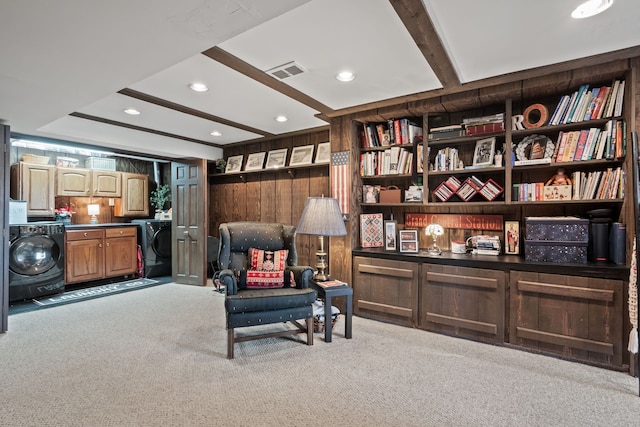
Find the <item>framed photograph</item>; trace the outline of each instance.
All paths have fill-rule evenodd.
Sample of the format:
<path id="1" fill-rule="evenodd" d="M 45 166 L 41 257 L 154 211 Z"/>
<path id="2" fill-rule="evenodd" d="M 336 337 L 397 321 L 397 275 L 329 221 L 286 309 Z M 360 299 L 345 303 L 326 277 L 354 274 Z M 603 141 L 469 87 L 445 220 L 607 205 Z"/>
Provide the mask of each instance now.
<path id="1" fill-rule="evenodd" d="M 476 141 L 476 145 L 474 153 L 473 164 L 475 166 L 492 165 L 495 152 L 496 137 L 490 137 L 492 138 L 487 138 Z"/>
<path id="2" fill-rule="evenodd" d="M 263 168 L 266 152 L 260 152 L 258 153 L 253 153 L 248 156 L 246 165 L 245 166 L 245 171 L 261 170 Z"/>
<path id="3" fill-rule="evenodd" d="M 273 150 L 269 151 L 265 168 L 275 168 L 284 167 L 286 162 L 287 153 L 288 149 L 284 148 L 285 149 L 281 149 Z"/>
<path id="4" fill-rule="evenodd" d="M 330 159 L 330 142 L 326 142 L 324 143 L 319 143 L 318 146 L 314 163 L 318 164 L 321 163 L 329 163 Z"/>
<path id="5" fill-rule="evenodd" d="M 298 146 L 293 148 L 290 159 L 289 166 L 306 165 L 312 163 L 314 147 L 314 145 L 307 145 L 305 146 Z"/>
<path id="6" fill-rule="evenodd" d="M 230 156 L 227 161 L 225 172 L 225 173 L 240 172 L 242 167 L 243 155 L 238 155 L 234 156 Z"/>
<path id="7" fill-rule="evenodd" d="M 505 235 L 505 254 L 519 254 L 519 221 L 505 221 L 505 227 L 504 225 Z"/>
<path id="8" fill-rule="evenodd" d="M 418 247 L 418 239 L 417 230 L 399 230 L 399 246 L 400 252 L 413 253 L 417 253 L 419 248 Z"/>
<path id="9" fill-rule="evenodd" d="M 380 185 L 363 185 L 363 203 L 379 203 Z"/>
<path id="10" fill-rule="evenodd" d="M 393 220 L 384 220 L 384 239 L 385 243 L 384 248 L 388 251 L 397 251 L 397 234 L 396 230 L 397 226 L 397 221 Z"/>

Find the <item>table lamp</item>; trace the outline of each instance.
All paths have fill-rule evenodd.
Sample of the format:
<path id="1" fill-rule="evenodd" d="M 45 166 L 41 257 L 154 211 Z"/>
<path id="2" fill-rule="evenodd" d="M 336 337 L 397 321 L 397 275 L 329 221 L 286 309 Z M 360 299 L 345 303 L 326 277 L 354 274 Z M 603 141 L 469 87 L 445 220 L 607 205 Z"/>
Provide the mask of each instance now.
<path id="1" fill-rule="evenodd" d="M 326 254 L 324 247 L 324 236 L 343 236 L 347 234 L 339 205 L 337 199 L 333 198 L 317 197 L 309 197 L 307 200 L 296 229 L 296 234 L 319 235 L 319 248 L 316 253 L 317 263 L 316 265 L 317 271 L 313 278 L 318 281 L 327 281 L 330 277 L 327 271 Z"/>
<path id="2" fill-rule="evenodd" d="M 87 209 L 88 207 L 88 213 L 91 217 L 89 223 L 92 224 L 98 224 L 98 220 L 96 216 L 97 215 L 99 215 L 100 211 L 100 205 L 98 204 L 88 204 Z"/>

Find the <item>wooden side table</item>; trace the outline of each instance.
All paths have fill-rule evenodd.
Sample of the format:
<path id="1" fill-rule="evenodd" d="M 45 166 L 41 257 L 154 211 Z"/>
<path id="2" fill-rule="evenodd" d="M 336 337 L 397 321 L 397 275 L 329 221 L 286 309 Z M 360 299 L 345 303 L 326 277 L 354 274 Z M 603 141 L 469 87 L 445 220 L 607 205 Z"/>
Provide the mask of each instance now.
<path id="1" fill-rule="evenodd" d="M 325 342 L 332 342 L 332 315 L 331 310 L 333 297 L 345 297 L 346 300 L 345 305 L 345 339 L 352 339 L 352 305 L 353 289 L 347 285 L 326 287 L 322 286 L 322 282 L 317 282 L 312 279 L 311 282 L 311 286 L 318 292 L 318 296 L 325 299 L 324 310 Z"/>

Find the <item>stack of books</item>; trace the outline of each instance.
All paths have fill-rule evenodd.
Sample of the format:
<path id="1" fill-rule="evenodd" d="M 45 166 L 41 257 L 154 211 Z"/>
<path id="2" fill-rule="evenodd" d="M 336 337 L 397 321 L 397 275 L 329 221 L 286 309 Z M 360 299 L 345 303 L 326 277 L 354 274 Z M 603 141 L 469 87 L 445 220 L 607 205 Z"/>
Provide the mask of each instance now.
<path id="1" fill-rule="evenodd" d="M 463 123 L 465 130 L 467 136 L 471 136 L 504 131 L 504 113 L 499 113 L 493 115 L 478 117 L 463 119 Z"/>
<path id="2" fill-rule="evenodd" d="M 455 138 L 460 137 L 465 135 L 465 132 L 461 124 L 451 125 L 431 128 L 428 136 L 428 140 L 437 140 Z"/>

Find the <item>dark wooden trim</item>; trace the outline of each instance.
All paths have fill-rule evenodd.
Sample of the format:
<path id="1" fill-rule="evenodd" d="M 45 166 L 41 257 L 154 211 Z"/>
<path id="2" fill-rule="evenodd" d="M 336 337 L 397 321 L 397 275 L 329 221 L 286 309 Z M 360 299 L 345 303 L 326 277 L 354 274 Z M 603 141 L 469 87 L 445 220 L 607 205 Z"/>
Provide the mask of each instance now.
<path id="1" fill-rule="evenodd" d="M 119 91 L 118 93 L 127 96 L 146 102 L 187 114 L 207 120 L 250 132 L 265 136 L 273 136 L 273 134 L 259 129 L 255 128 L 217 116 L 206 113 L 200 110 L 193 109 L 182 105 L 131 89 L 126 88 Z"/>
<path id="2" fill-rule="evenodd" d="M 368 273 L 380 275 L 385 275 L 395 277 L 399 277 L 411 279 L 413 278 L 413 271 L 406 269 L 393 268 L 363 264 L 358 266 L 358 271 L 362 273 Z"/>
<path id="3" fill-rule="evenodd" d="M 495 324 L 466 319 L 434 313 L 428 312 L 426 315 L 426 320 L 430 322 L 450 326 L 462 328 L 493 335 L 497 335 L 498 326 Z"/>
<path id="4" fill-rule="evenodd" d="M 522 327 L 517 327 L 517 337 L 520 338 L 544 342 L 556 345 L 559 345 L 609 355 L 614 355 L 614 345 L 610 343 L 574 337 L 555 333 L 551 333 Z"/>
<path id="5" fill-rule="evenodd" d="M 368 310 L 405 317 L 411 319 L 413 315 L 413 311 L 412 309 L 395 306 L 367 301 L 362 300 L 358 300 L 357 304 L 360 309 Z"/>
<path id="6" fill-rule="evenodd" d="M 422 0 L 389 0 L 404 25 L 444 88 L 451 87 L 459 87 L 461 83 L 453 65 L 425 8 Z"/>
<path id="7" fill-rule="evenodd" d="M 471 276 L 467 276 L 429 272 L 427 274 L 427 280 L 431 282 L 446 283 L 479 288 L 492 289 L 497 289 L 498 285 L 497 280 L 493 278 L 482 278 Z"/>
<path id="8" fill-rule="evenodd" d="M 569 72 L 575 70 L 585 69 L 610 62 L 629 59 L 640 56 L 640 46 L 628 48 L 606 53 L 535 68 L 493 77 L 453 86 L 413 94 L 336 110 L 331 114 L 327 114 L 330 118 L 353 114 L 373 115 L 377 109 L 392 107 L 398 107 L 402 104 L 436 98 L 442 96 L 483 89 L 490 87 L 532 79 L 538 79 L 542 76 L 556 73 Z"/>
<path id="9" fill-rule="evenodd" d="M 534 292 L 540 294 L 560 296 L 610 302 L 614 302 L 614 290 L 602 289 L 594 289 L 581 287 L 577 287 L 565 285 L 549 284 L 525 281 L 518 281 L 517 284 L 518 291 L 527 292 Z"/>
<path id="10" fill-rule="evenodd" d="M 329 125 L 320 126 L 320 127 L 304 129 L 276 135 L 271 135 L 250 140 L 236 142 L 234 143 L 226 144 L 224 148 L 235 147 L 258 143 L 262 143 L 298 136 L 310 134 L 316 132 L 325 131 L 329 131 Z"/>
<path id="11" fill-rule="evenodd" d="M 196 143 L 215 147 L 222 148 L 221 145 L 212 143 L 205 141 L 187 137 L 144 127 L 133 125 L 104 118 L 90 115 L 78 112 L 73 112 L 68 115 L 74 117 L 89 120 L 106 124 L 144 132 L 158 135 L 182 140 Z"/>
<path id="12" fill-rule="evenodd" d="M 281 93 L 327 116 L 333 116 L 334 110 L 318 101 L 271 76 L 266 73 L 223 50 L 218 47 L 213 47 L 201 53 L 204 55 L 250 78 L 263 84 L 268 87 Z"/>

